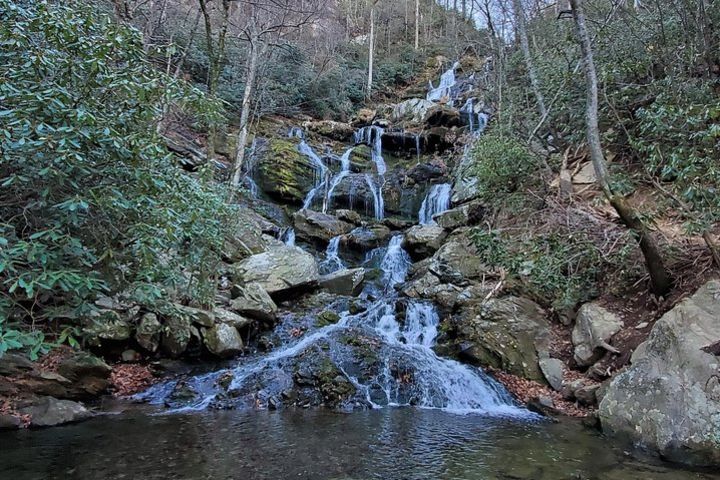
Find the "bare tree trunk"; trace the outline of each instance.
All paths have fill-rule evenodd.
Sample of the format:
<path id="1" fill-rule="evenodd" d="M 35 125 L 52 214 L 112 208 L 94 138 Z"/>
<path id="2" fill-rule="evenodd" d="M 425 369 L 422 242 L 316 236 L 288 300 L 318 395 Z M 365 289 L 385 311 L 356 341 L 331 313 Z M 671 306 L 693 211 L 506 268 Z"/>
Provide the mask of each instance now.
<path id="1" fill-rule="evenodd" d="M 244 160 L 248 134 L 252 95 L 258 68 L 258 59 L 264 50 L 264 43 L 256 36 L 250 38 L 250 48 L 247 73 L 241 111 L 240 128 L 238 135 L 236 155 L 232 183 L 232 191 L 237 188 L 240 182 Z"/>
<path id="2" fill-rule="evenodd" d="M 420 21 L 420 17 L 419 0 L 415 0 L 415 42 L 414 46 L 415 50 L 419 50 L 419 43 Z"/>
<path id="3" fill-rule="evenodd" d="M 637 213 L 624 197 L 614 194 L 611 187 L 609 174 L 600 139 L 598 116 L 598 84 L 590 38 L 585 22 L 585 16 L 581 0 L 570 0 L 571 7 L 582 52 L 587 88 L 587 108 L 586 112 L 587 132 L 587 139 L 591 158 L 598 182 L 604 193 L 624 224 L 632 231 L 638 242 L 645 259 L 646 266 L 651 280 L 652 292 L 659 296 L 663 296 L 668 293 L 671 287 L 671 281 L 664 264 L 658 245 Z"/>
<path id="4" fill-rule="evenodd" d="M 528 75 L 536 101 L 537 107 L 541 117 L 545 116 L 547 111 L 544 98 L 540 86 L 540 84 L 530 50 L 525 15 L 522 4 L 522 0 L 513 0 L 513 7 L 515 15 L 517 32 L 526 67 L 528 71 Z"/>
<path id="5" fill-rule="evenodd" d="M 373 82 L 374 53 L 375 19 L 375 8 L 376 2 L 373 2 L 370 13 L 370 22 L 369 45 L 368 75 L 367 91 L 366 94 L 367 98 L 370 98 L 372 90 Z"/>

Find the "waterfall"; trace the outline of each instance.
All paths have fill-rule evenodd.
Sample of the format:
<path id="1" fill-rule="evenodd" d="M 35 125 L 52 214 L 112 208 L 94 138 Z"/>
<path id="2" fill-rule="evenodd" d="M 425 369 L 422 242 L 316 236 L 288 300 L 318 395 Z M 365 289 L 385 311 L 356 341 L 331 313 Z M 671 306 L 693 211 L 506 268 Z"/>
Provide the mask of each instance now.
<path id="1" fill-rule="evenodd" d="M 322 273 L 327 274 L 343 269 L 345 266 L 342 260 L 339 256 L 339 249 L 341 238 L 341 236 L 336 236 L 331 239 L 325 253 L 325 260 L 320 265 Z"/>
<path id="2" fill-rule="evenodd" d="M 293 228 L 289 227 L 281 230 L 279 236 L 279 240 L 283 242 L 286 246 L 295 246 L 295 232 Z"/>
<path id="3" fill-rule="evenodd" d="M 244 179 L 244 183 L 245 183 L 247 188 L 249 191 L 252 198 L 258 198 L 259 194 L 259 188 L 255 181 L 250 176 L 246 176 Z"/>
<path id="4" fill-rule="evenodd" d="M 415 134 L 415 142 L 416 154 L 418 163 L 420 163 L 421 151 L 421 139 L 419 134 Z"/>
<path id="5" fill-rule="evenodd" d="M 478 136 L 482 134 L 486 128 L 489 120 L 489 115 L 483 112 L 481 112 L 477 114 L 477 119 L 478 125 L 476 131 L 476 133 Z"/>
<path id="6" fill-rule="evenodd" d="M 381 263 L 380 267 L 383 272 L 383 279 L 386 286 L 393 287 L 398 284 L 404 282 L 412 262 L 407 252 L 401 247 L 403 235 L 396 235 L 391 238 L 386 252 Z"/>
<path id="7" fill-rule="evenodd" d="M 366 182 L 373 196 L 374 204 L 374 214 L 376 219 L 380 220 L 384 218 L 384 200 L 382 194 L 382 185 L 376 186 L 373 180 L 369 174 L 365 175 Z"/>
<path id="8" fill-rule="evenodd" d="M 386 171 L 386 165 L 382 153 L 382 137 L 384 133 L 384 129 L 378 126 L 366 126 L 358 130 L 354 135 L 354 140 L 356 144 L 365 144 L 371 147 L 372 156 L 372 160 L 376 167 L 378 175 L 384 175 Z"/>
<path id="9" fill-rule="evenodd" d="M 196 392 L 197 396 L 188 401 L 181 401 L 174 411 L 200 410 L 235 399 L 250 398 L 258 400 L 256 389 L 263 389 L 263 380 L 276 378 L 274 372 L 295 368 L 292 359 L 321 343 L 330 347 L 324 350 L 334 364 L 355 387 L 354 402 L 360 401 L 376 409 L 391 406 L 414 406 L 419 408 L 438 409 L 460 414 L 475 413 L 526 418 L 536 418 L 533 414 L 517 406 L 504 388 L 477 368 L 439 357 L 433 351 L 440 324 L 438 313 L 431 303 L 413 300 L 407 301 L 403 320 L 398 319 L 396 308 L 399 298 L 393 287 L 404 281 L 411 265 L 410 257 L 402 248 L 403 235 L 395 235 L 385 249 L 378 249 L 368 256 L 372 259 L 382 254 L 380 265 L 383 274 L 379 281 L 384 289 L 374 292 L 365 310 L 354 315 L 347 311 L 338 312 L 340 318 L 337 323 L 309 330 L 299 337 L 292 335 L 286 337 L 285 343 L 266 355 L 241 359 L 236 367 L 189 378 L 185 383 L 174 381 L 156 385 L 137 397 L 158 404 L 178 405 L 172 395 L 176 387 Z M 358 369 L 354 355 L 347 355 L 347 335 L 360 339 L 370 338 L 376 366 L 368 370 Z M 327 261 L 336 256 L 340 237 L 334 237 L 326 253 Z M 219 378 L 232 378 L 229 387 L 220 386 Z"/>
<path id="10" fill-rule="evenodd" d="M 451 189 L 451 184 L 436 184 L 431 187 L 423 201 L 419 213 L 419 223 L 425 225 L 430 224 L 434 224 L 433 217 L 435 215 L 445 211 L 450 207 Z"/>
<path id="11" fill-rule="evenodd" d="M 304 139 L 305 137 L 303 129 L 299 127 L 291 127 L 288 132 L 288 137 L 291 138 L 297 138 Z"/>
<path id="12" fill-rule="evenodd" d="M 341 171 L 331 179 L 330 186 L 324 199 L 322 212 L 326 214 L 331 202 L 333 193 L 335 189 L 346 176 L 350 175 L 351 163 L 350 157 L 355 147 L 349 147 L 340 159 L 341 167 Z"/>
<path id="13" fill-rule="evenodd" d="M 444 72 L 441 76 L 439 85 L 435 88 L 430 81 L 429 90 L 426 97 L 427 100 L 437 102 L 446 97 L 451 98 L 451 90 L 456 82 L 455 71 L 459 66 L 459 62 L 456 62 L 451 68 Z M 450 100 L 450 105 L 453 103 Z"/>
<path id="14" fill-rule="evenodd" d="M 309 144 L 303 139 L 298 146 L 298 152 L 307 157 L 312 161 L 315 172 L 315 179 L 314 186 L 305 197 L 302 209 L 309 209 L 312 205 L 314 199 L 319 192 L 326 186 L 328 170 L 327 166 L 323 163 L 322 159 L 318 156 Z"/>

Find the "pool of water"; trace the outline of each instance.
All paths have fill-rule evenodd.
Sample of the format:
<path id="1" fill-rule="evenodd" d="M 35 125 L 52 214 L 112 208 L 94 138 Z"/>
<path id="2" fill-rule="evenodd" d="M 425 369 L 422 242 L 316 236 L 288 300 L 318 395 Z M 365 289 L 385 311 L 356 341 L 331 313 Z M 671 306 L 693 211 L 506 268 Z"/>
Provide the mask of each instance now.
<path id="1" fill-rule="evenodd" d="M 16 480 L 33 479 L 314 479 L 357 480 L 361 479 L 564 480 L 592 479 L 615 480 L 647 479 L 674 480 L 720 478 L 712 473 L 677 470 L 655 462 L 640 462 L 602 437 L 574 422 L 533 422 L 469 415 L 455 415 L 438 411 L 407 408 L 397 408 L 348 413 L 337 413 L 325 410 L 248 411 L 209 411 L 186 414 L 159 415 L 140 410 L 99 417 L 84 423 L 43 430 L 0 433 L 0 478 Z"/>

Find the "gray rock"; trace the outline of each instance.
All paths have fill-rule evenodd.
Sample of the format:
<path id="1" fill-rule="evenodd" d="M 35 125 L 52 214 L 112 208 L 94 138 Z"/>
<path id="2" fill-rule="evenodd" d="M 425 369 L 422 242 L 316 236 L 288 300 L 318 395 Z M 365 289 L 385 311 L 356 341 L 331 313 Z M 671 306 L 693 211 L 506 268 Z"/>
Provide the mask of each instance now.
<path id="1" fill-rule="evenodd" d="M 331 293 L 339 295 L 356 296 L 360 294 L 362 290 L 365 276 L 365 270 L 361 268 L 340 270 L 321 277 L 319 283 L 321 287 Z"/>
<path id="2" fill-rule="evenodd" d="M 249 283 L 242 285 L 234 285 L 231 291 L 232 296 L 231 309 L 239 314 L 265 321 L 271 322 L 275 320 L 278 308 L 270 296 L 260 284 L 256 283 Z"/>
<path id="3" fill-rule="evenodd" d="M 22 355 L 5 352 L 0 358 L 0 375 L 9 376 L 18 375 L 32 370 L 34 367 L 33 363 L 26 357 Z"/>
<path id="4" fill-rule="evenodd" d="M 334 212 L 336 217 L 340 220 L 354 225 L 360 225 L 362 221 L 360 214 L 352 210 L 343 209 L 339 209 Z"/>
<path id="5" fill-rule="evenodd" d="M 162 326 L 155 314 L 151 313 L 146 313 L 141 319 L 137 327 L 135 334 L 135 339 L 141 347 L 150 352 L 156 352 L 160 344 L 160 339 L 162 331 Z"/>
<path id="6" fill-rule="evenodd" d="M 312 255 L 297 247 L 283 246 L 275 247 L 264 253 L 251 256 L 235 266 L 234 273 L 234 279 L 237 284 L 256 282 L 271 295 L 282 295 L 290 291 L 314 286 L 319 278 L 318 266 L 316 261 Z"/>
<path id="7" fill-rule="evenodd" d="M 58 373 L 72 382 L 72 393 L 70 397 L 74 399 L 91 398 L 105 391 L 110 384 L 110 377 L 112 370 L 103 360 L 91 354 L 84 352 L 76 352 L 61 361 L 58 367 Z"/>
<path id="8" fill-rule="evenodd" d="M 704 285 L 692 296 L 682 301 L 655 323 L 647 340 L 636 349 L 632 357 L 632 365 L 613 379 L 602 398 L 599 409 L 603 429 L 607 432 L 625 437 L 655 450 L 668 460 L 695 465 L 720 465 L 720 360 L 714 347 L 720 339 L 720 281 L 714 280 Z"/>
<path id="9" fill-rule="evenodd" d="M 586 406 L 595 406 L 597 403 L 597 392 L 600 387 L 600 384 L 587 384 L 575 390 L 574 395 L 578 402 Z"/>
<path id="10" fill-rule="evenodd" d="M 436 103 L 425 99 L 417 98 L 413 98 L 404 101 L 394 106 L 392 114 L 392 118 L 394 122 L 403 122 L 415 124 L 422 124 L 428 110 L 434 107 Z"/>
<path id="11" fill-rule="evenodd" d="M 434 254 L 441 246 L 446 234 L 443 228 L 437 225 L 416 225 L 409 229 L 406 233 L 403 240 L 402 247 L 415 259 L 420 259 L 428 257 Z"/>
<path id="12" fill-rule="evenodd" d="M 212 327 L 215 323 L 215 317 L 213 312 L 206 310 L 193 307 L 176 304 L 173 306 L 180 314 L 190 319 L 193 324 L 205 327 Z"/>
<path id="13" fill-rule="evenodd" d="M 361 227 L 354 229 L 344 237 L 345 243 L 352 249 L 365 252 L 378 247 L 384 244 L 389 240 L 391 233 L 389 228 L 380 224 L 375 224 L 368 227 Z"/>
<path id="14" fill-rule="evenodd" d="M 130 324 L 126 319 L 122 318 L 118 312 L 111 310 L 100 310 L 93 313 L 87 320 L 87 325 L 82 331 L 91 344 L 98 345 L 104 340 L 117 341 L 123 341 L 130 338 L 132 331 Z"/>
<path id="15" fill-rule="evenodd" d="M 575 347 L 574 354 L 575 360 L 580 367 L 590 366 L 600 359 L 606 350 L 616 353 L 620 353 L 615 348 L 609 345 L 612 336 L 623 328 L 623 322 L 618 316 L 596 303 L 589 303 L 582 306 L 578 312 L 575 326 L 572 333 L 572 340 Z"/>
<path id="16" fill-rule="evenodd" d="M 217 322 L 220 323 L 229 325 L 237 329 L 241 329 L 246 327 L 252 324 L 252 320 L 231 311 L 220 308 L 216 308 L 214 311 L 214 315 Z"/>
<path id="17" fill-rule="evenodd" d="M 528 379 L 544 382 L 545 378 L 539 366 L 539 359 L 549 357 L 549 346 L 551 335 L 549 324 L 542 309 L 531 300 L 519 297 L 508 296 L 500 298 L 493 298 L 484 303 L 472 303 L 462 307 L 459 316 L 454 319 L 458 324 L 458 336 L 461 355 L 485 366 L 491 366 Z"/>
<path id="18" fill-rule="evenodd" d="M 188 345 L 193 334 L 193 328 L 189 317 L 181 315 L 173 315 L 165 320 L 163 327 L 161 338 L 161 348 L 167 354 L 172 357 L 177 357 L 184 353 Z"/>
<path id="19" fill-rule="evenodd" d="M 85 408 L 82 404 L 68 400 L 59 400 L 52 397 L 46 396 L 30 406 L 20 409 L 21 413 L 31 415 L 30 427 L 50 427 L 84 420 L 91 417 L 92 413 Z"/>
<path id="20" fill-rule="evenodd" d="M 565 369 L 565 366 L 563 362 L 554 358 L 541 358 L 539 361 L 539 366 L 544 376 L 548 383 L 555 391 L 562 391 L 564 381 L 563 377 L 563 373 Z"/>
<path id="21" fill-rule="evenodd" d="M 354 227 L 349 223 L 339 220 L 337 217 L 319 212 L 304 209 L 297 212 L 293 215 L 293 222 L 297 236 L 302 239 L 311 242 L 318 242 L 327 244 L 332 238 L 347 233 Z"/>
<path id="22" fill-rule="evenodd" d="M 235 262 L 255 253 L 260 253 L 266 249 L 268 245 L 263 236 L 263 224 L 268 223 L 256 213 L 248 208 L 241 208 L 237 210 L 236 216 L 228 229 L 229 233 L 226 237 L 223 249 L 223 255 L 225 259 L 231 262 Z"/>
<path id="23" fill-rule="evenodd" d="M 463 285 L 469 280 L 481 280 L 490 269 L 482 262 L 479 256 L 474 244 L 465 231 L 463 234 L 454 236 L 447 240 L 433 256 L 428 265 L 428 269 L 433 273 L 440 278 L 443 283 L 451 283 L 459 285 Z"/>
<path id="24" fill-rule="evenodd" d="M 19 429 L 22 425 L 22 420 L 18 417 L 13 415 L 7 414 L 0 414 L 0 431 L 7 430 L 14 430 Z"/>
<path id="25" fill-rule="evenodd" d="M 434 217 L 434 221 L 439 225 L 447 230 L 453 230 L 460 227 L 475 225 L 482 221 L 485 215 L 485 207 L 483 203 L 474 201 L 446 211 L 439 214 Z"/>
<path id="26" fill-rule="evenodd" d="M 205 345 L 211 353 L 219 357 L 231 357 L 243 351 L 243 342 L 236 328 L 228 324 L 221 323 L 211 328 L 203 329 L 202 333 Z"/>

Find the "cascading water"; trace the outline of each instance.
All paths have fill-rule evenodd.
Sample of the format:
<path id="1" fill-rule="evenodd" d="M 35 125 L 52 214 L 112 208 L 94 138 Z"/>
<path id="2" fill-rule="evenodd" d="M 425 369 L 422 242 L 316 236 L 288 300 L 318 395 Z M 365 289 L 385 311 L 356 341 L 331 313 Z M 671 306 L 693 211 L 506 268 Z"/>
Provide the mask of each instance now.
<path id="1" fill-rule="evenodd" d="M 153 387 L 139 397 L 152 402 L 173 405 L 172 392 L 179 387 L 183 393 L 191 390 L 200 394 L 191 402 L 177 405 L 174 411 L 198 410 L 248 394 L 252 400 L 270 387 L 262 387 L 267 379 L 284 378 L 279 372 L 294 369 L 292 361 L 322 344 L 332 360 L 355 388 L 352 402 L 378 408 L 389 406 L 414 406 L 422 408 L 441 409 L 456 413 L 475 413 L 533 418 L 533 414 L 515 405 L 507 392 L 479 369 L 437 356 L 432 349 L 438 333 L 439 317 L 433 305 L 427 302 L 407 301 L 403 320 L 396 312 L 396 305 L 401 301 L 394 287 L 404 281 L 412 261 L 402 247 L 402 235 L 392 237 L 388 246 L 367 256 L 371 259 L 382 255 L 380 266 L 382 271 L 381 290 L 376 290 L 365 300 L 374 299 L 363 312 L 353 315 L 346 311 L 339 312 L 339 321 L 304 333 L 300 338 L 290 335 L 285 343 L 267 355 L 246 361 L 233 368 L 195 377 L 185 382 L 171 382 Z M 376 367 L 369 371 L 359 371 L 352 355 L 347 352 L 347 338 L 370 338 Z M 227 387 L 219 387 L 221 378 L 232 378 Z M 328 248 L 328 258 L 339 243 Z"/>
<path id="2" fill-rule="evenodd" d="M 354 140 L 356 144 L 365 144 L 371 147 L 372 155 L 372 160 L 376 167 L 378 175 L 383 176 L 386 172 L 386 165 L 382 153 L 382 137 L 384 133 L 384 129 L 378 126 L 366 126 L 358 130 L 354 135 Z"/>
<path id="3" fill-rule="evenodd" d="M 303 209 L 309 209 L 312 205 L 313 201 L 317 194 L 324 189 L 328 180 L 328 174 L 329 170 L 320 157 L 315 152 L 309 144 L 303 139 L 298 146 L 298 152 L 307 157 L 312 161 L 315 171 L 315 178 L 314 187 L 309 191 L 304 200 Z"/>
<path id="4" fill-rule="evenodd" d="M 451 184 L 436 184 L 431 187 L 423 201 L 419 213 L 419 223 L 425 225 L 430 224 L 434 224 L 433 216 L 447 210 L 450 206 L 451 192 Z"/>
<path id="5" fill-rule="evenodd" d="M 350 157 L 355 147 L 352 147 L 347 149 L 340 159 L 341 167 L 341 171 L 331 179 L 329 188 L 323 202 L 323 213 L 326 213 L 331 203 L 334 190 L 339 185 L 342 180 L 350 174 L 351 166 L 351 162 Z"/>
<path id="6" fill-rule="evenodd" d="M 325 253 L 325 260 L 320 265 L 321 274 L 328 274 L 345 268 L 344 262 L 342 260 L 339 256 L 339 251 L 341 236 L 336 236 L 331 239 Z"/>
<path id="7" fill-rule="evenodd" d="M 366 182 L 373 196 L 374 204 L 374 215 L 377 220 L 380 220 L 384 218 L 384 199 L 382 195 L 382 185 L 376 186 L 372 178 L 369 174 L 365 175 Z"/>
<path id="8" fill-rule="evenodd" d="M 286 246 L 295 246 L 295 232 L 293 228 L 288 227 L 280 231 L 279 240 L 283 242 Z"/>
<path id="9" fill-rule="evenodd" d="M 439 85 L 435 88 L 430 81 L 429 90 L 426 97 L 427 100 L 437 102 L 445 98 L 451 98 L 451 89 L 456 83 L 455 71 L 460 65 L 457 61 L 451 68 L 444 72 L 441 76 Z M 448 104 L 452 105 L 452 99 Z"/>

